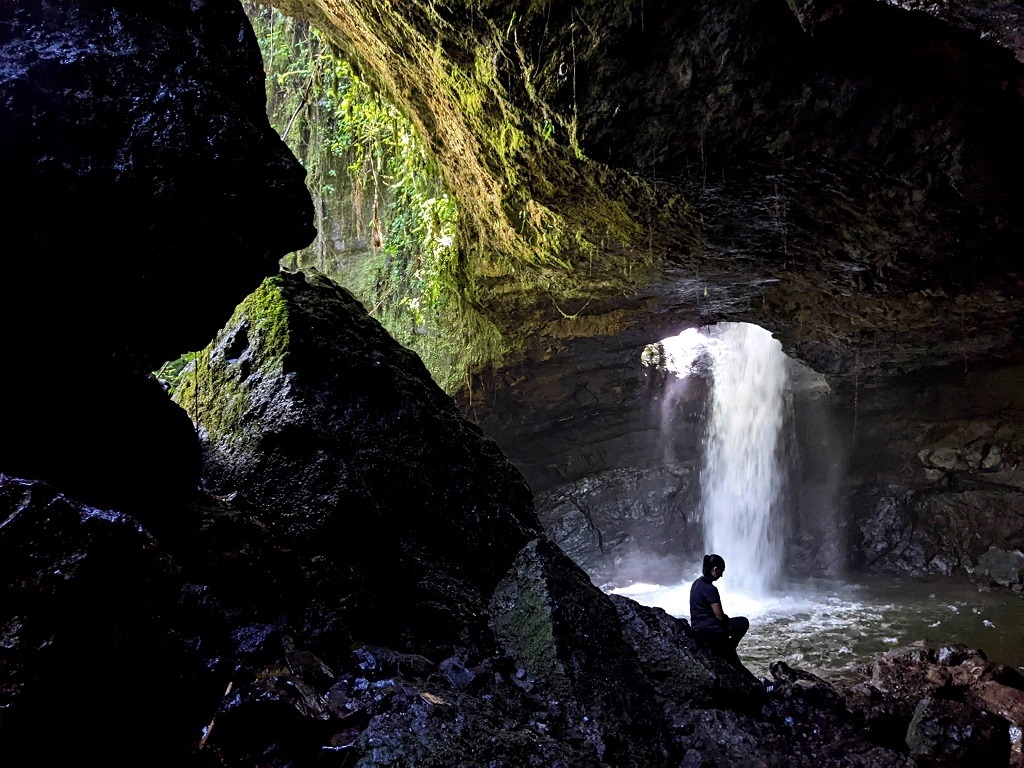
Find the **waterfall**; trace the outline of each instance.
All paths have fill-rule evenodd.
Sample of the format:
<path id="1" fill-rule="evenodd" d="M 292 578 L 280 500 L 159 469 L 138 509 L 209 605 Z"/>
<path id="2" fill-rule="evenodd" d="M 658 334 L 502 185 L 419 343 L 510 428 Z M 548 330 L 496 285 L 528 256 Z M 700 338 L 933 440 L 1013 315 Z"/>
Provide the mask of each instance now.
<path id="1" fill-rule="evenodd" d="M 724 323 L 706 330 L 718 343 L 706 345 L 712 359 L 713 382 L 709 418 L 705 440 L 705 460 L 701 475 L 702 509 L 705 550 L 725 557 L 730 591 L 738 590 L 752 597 L 768 594 L 781 576 L 784 551 L 784 516 L 779 497 L 785 485 L 785 469 L 781 459 L 780 440 L 784 419 L 788 381 L 787 360 L 778 341 L 761 327 L 743 323 Z"/>

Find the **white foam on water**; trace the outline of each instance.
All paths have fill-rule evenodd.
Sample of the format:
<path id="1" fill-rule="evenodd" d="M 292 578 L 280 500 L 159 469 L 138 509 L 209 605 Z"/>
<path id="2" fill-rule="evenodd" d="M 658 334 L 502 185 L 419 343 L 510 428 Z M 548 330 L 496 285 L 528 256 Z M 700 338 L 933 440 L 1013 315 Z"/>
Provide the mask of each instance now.
<path id="1" fill-rule="evenodd" d="M 991 660 L 1024 668 L 1024 638 L 1012 628 L 1024 625 L 1024 602 L 1018 594 L 993 592 L 979 593 L 974 585 L 948 586 L 964 597 L 956 604 L 935 598 L 935 594 L 923 593 L 914 581 L 878 580 L 865 585 L 813 580 L 786 585 L 774 593 L 753 595 L 738 591 L 729 584 L 729 573 L 718 583 L 724 611 L 731 616 L 745 615 L 752 624 L 738 650 L 745 664 L 757 674 L 769 674 L 770 663 L 781 659 L 828 678 L 897 646 L 919 641 L 936 645 L 957 643 L 982 649 Z M 640 581 L 608 591 L 628 596 L 644 605 L 659 607 L 679 618 L 689 619 L 689 589 L 695 575 L 670 586 Z"/>
<path id="2" fill-rule="evenodd" d="M 798 629 L 806 626 L 816 629 L 829 625 L 843 625 L 855 619 L 880 619 L 881 615 L 867 611 L 863 603 L 836 592 L 813 593 L 803 592 L 797 587 L 790 591 L 751 594 L 732 590 L 726 585 L 728 575 L 716 583 L 722 596 L 723 611 L 730 616 L 745 616 L 749 619 L 785 620 Z M 692 580 L 671 585 L 662 585 L 640 582 L 609 590 L 613 594 L 625 595 L 642 604 L 662 608 L 675 617 L 689 618 L 689 596 Z"/>

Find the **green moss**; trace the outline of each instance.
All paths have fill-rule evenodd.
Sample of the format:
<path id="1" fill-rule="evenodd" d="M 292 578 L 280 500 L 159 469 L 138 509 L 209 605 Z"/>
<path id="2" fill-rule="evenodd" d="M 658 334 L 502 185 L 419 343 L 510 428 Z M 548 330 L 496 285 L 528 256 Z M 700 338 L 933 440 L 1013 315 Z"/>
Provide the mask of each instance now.
<path id="1" fill-rule="evenodd" d="M 460 3 L 460 31 L 432 4 L 396 8 L 345 2 L 338 3 L 317 47 L 296 35 L 280 38 L 285 26 L 258 6 L 265 29 L 279 36 L 276 44 L 265 45 L 272 121 L 309 169 L 310 188 L 320 213 L 318 241 L 305 254 L 286 263 L 320 270 L 351 290 L 397 340 L 419 353 L 437 382 L 450 393 L 474 373 L 535 341 L 546 326 L 545 312 L 575 318 L 580 303 L 633 294 L 669 253 L 681 254 L 699 247 L 700 222 L 685 202 L 666 193 L 655 182 L 614 170 L 586 156 L 587 126 L 580 121 L 573 77 L 577 68 L 594 66 L 605 39 L 639 22 L 642 7 L 584 1 L 568 10 L 533 1 L 513 14 L 489 3 Z M 427 201 L 449 199 L 458 210 L 450 230 L 432 224 Z M 423 157 L 419 177 L 393 169 L 415 167 L 414 157 Z M 341 49 L 353 64 L 351 76 L 337 63 Z M 307 82 L 318 97 L 304 101 L 297 91 Z M 380 247 L 370 244 L 370 233 L 380 235 Z M 289 50 L 308 63 L 288 61 Z M 577 302 L 574 311 L 562 311 L 567 302 Z M 334 242 L 345 242 L 344 252 L 334 250 Z M 436 248 L 442 238 L 451 246 Z"/>
<path id="2" fill-rule="evenodd" d="M 184 368 L 172 397 L 207 434 L 210 441 L 229 442 L 244 436 L 246 424 L 256 424 L 254 420 L 245 418 L 251 404 L 250 393 L 252 387 L 282 375 L 290 339 L 287 305 L 280 292 L 280 277 L 270 277 L 237 307 L 225 328 L 209 346 L 190 355 L 193 360 Z M 251 370 L 254 365 L 260 366 L 258 371 Z"/>
<path id="3" fill-rule="evenodd" d="M 555 651 L 555 640 L 552 629 L 550 610 L 536 591 L 523 590 L 509 626 L 518 643 L 517 650 L 522 660 L 534 674 L 542 674 L 554 672 L 560 673 L 564 671 Z"/>
<path id="4" fill-rule="evenodd" d="M 527 582 L 516 581 L 503 587 L 511 593 L 507 600 L 496 592 L 496 599 L 503 605 L 496 613 L 494 631 L 506 651 L 533 676 L 543 678 L 551 683 L 564 673 L 564 668 L 557 655 L 557 643 L 554 635 L 552 618 L 543 584 L 539 580 Z"/>

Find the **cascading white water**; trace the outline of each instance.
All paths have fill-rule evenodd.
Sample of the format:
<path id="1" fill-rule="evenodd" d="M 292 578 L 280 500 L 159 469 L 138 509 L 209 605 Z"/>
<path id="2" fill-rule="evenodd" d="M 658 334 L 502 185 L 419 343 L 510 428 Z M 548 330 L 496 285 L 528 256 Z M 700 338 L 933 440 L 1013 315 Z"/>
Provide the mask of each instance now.
<path id="1" fill-rule="evenodd" d="M 702 511 L 706 552 L 716 552 L 725 558 L 730 588 L 752 597 L 768 594 L 781 576 L 784 550 L 784 530 L 779 497 L 785 480 L 779 444 L 784 418 L 788 380 L 787 361 L 779 342 L 759 326 L 741 323 L 722 323 L 707 332 L 719 342 L 708 346 L 713 362 L 712 404 L 706 439 L 705 463 L 701 473 Z"/>
<path id="2" fill-rule="evenodd" d="M 751 619 L 751 629 L 738 648 L 741 660 L 757 675 L 769 675 L 772 663 L 780 659 L 827 677 L 848 675 L 851 664 L 862 664 L 891 647 L 915 641 L 958 642 L 999 654 L 1001 663 L 1015 665 L 1023 672 L 1019 627 L 1024 623 L 1024 606 L 1014 593 L 994 591 L 979 593 L 974 583 L 953 584 L 945 577 L 938 581 L 871 579 L 850 583 L 806 577 L 794 582 L 781 579 L 789 505 L 790 486 L 790 457 L 796 458 L 795 415 L 791 409 L 794 386 L 808 388 L 807 371 L 785 358 L 780 344 L 761 328 L 742 324 L 722 324 L 709 328 L 691 329 L 644 349 L 650 361 L 681 379 L 668 382 L 666 401 L 662 402 L 662 440 L 681 426 L 675 412 L 684 391 L 681 380 L 695 374 L 710 382 L 711 389 L 701 484 L 706 550 L 719 552 L 727 561 L 727 572 L 720 588 L 726 613 Z M 688 619 L 690 586 L 700 567 L 695 561 L 670 584 L 631 579 L 609 591 Z M 820 488 L 812 495 L 812 511 L 819 545 L 825 546 L 833 508 Z M 822 463 L 837 466 L 826 454 Z"/>

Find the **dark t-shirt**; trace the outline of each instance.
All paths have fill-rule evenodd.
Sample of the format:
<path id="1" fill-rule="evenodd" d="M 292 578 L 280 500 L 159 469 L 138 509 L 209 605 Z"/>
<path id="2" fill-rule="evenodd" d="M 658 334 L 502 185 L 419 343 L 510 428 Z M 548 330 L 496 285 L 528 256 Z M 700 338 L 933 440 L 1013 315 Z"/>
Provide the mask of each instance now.
<path id="1" fill-rule="evenodd" d="M 702 576 L 694 581 L 691 587 L 690 598 L 690 619 L 691 627 L 696 630 L 721 628 L 721 624 L 712 611 L 711 607 L 712 603 L 721 603 L 720 595 L 716 586 L 709 580 Z"/>

